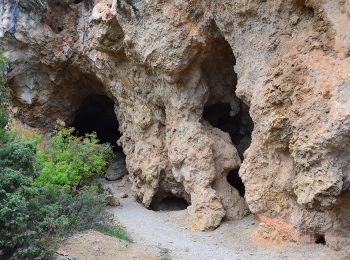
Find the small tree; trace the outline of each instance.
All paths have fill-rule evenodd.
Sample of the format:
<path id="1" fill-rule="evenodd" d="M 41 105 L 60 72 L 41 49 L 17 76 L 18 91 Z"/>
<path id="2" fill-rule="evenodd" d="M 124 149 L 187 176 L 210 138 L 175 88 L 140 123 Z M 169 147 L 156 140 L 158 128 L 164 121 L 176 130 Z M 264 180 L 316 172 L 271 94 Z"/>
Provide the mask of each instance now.
<path id="1" fill-rule="evenodd" d="M 58 185 L 75 187 L 79 186 L 84 182 L 86 183 L 92 180 L 92 178 L 106 170 L 107 165 L 112 157 L 113 153 L 110 145 L 106 144 L 99 144 L 95 134 L 88 134 L 82 138 L 77 137 L 73 135 L 74 129 L 72 128 L 64 128 L 53 134 L 46 148 L 38 151 L 36 168 L 39 173 L 39 175 L 36 180 L 36 184 L 40 186 L 45 186 L 49 184 L 54 184 Z"/>

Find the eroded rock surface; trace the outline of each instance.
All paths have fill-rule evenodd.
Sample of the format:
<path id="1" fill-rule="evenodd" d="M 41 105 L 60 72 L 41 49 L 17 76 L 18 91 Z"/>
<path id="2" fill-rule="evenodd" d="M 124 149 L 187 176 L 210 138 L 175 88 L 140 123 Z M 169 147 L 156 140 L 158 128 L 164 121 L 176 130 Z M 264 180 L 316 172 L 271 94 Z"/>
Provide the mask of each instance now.
<path id="1" fill-rule="evenodd" d="M 263 1 L 259 0 L 171 1 L 56 0 L 38 1 L 0 0 L 1 28 L 1 42 L 8 60 L 7 78 L 13 89 L 14 111 L 21 120 L 29 125 L 50 130 L 58 118 L 71 125 L 82 102 L 91 95 L 105 95 L 113 99 L 122 135 L 119 141 L 125 154 L 135 196 L 148 208 L 154 198 L 166 193 L 186 199 L 190 204 L 188 211 L 189 226 L 194 230 L 205 230 L 217 227 L 225 216 L 230 219 L 242 218 L 249 210 L 262 221 L 275 227 L 287 225 L 296 235 L 286 240 L 316 239 L 327 234 L 345 238 L 349 235 L 350 158 L 348 145 L 350 140 L 350 33 L 347 29 L 350 25 L 350 4 L 348 0 L 314 0 Z M 240 167 L 239 173 L 245 186 L 245 199 L 225 180 L 229 172 Z M 218 107 L 227 113 L 225 117 L 217 116 Z M 254 130 L 250 138 L 252 125 L 250 115 L 254 123 Z M 208 112 L 204 118 L 204 110 L 216 107 Z"/>

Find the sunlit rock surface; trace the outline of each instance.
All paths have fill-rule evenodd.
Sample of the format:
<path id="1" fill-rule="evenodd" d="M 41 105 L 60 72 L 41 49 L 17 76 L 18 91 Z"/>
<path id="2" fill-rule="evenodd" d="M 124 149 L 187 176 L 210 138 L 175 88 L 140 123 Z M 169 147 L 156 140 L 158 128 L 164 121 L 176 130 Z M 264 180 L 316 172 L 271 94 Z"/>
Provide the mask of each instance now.
<path id="1" fill-rule="evenodd" d="M 314 242 L 321 236 L 346 239 L 350 233 L 350 147 L 350 30 L 350 5 L 348 0 L 311 0 L 263 1 L 259 0 L 169 1 L 133 1 L 25 0 L 0 0 L 1 24 L 0 28 L 1 42 L 8 60 L 7 77 L 13 91 L 14 113 L 23 123 L 50 131 L 58 118 L 71 125 L 83 101 L 91 95 L 104 95 L 114 100 L 121 136 L 119 141 L 125 154 L 135 197 L 148 208 L 152 200 L 170 194 L 188 200 L 188 226 L 194 230 L 205 230 L 217 227 L 223 219 L 240 219 L 251 211 L 260 220 L 274 227 L 288 226 L 293 231 L 290 237 L 282 235 L 281 240 Z M 245 198 L 225 179 L 228 173 L 237 168 L 245 186 Z"/>

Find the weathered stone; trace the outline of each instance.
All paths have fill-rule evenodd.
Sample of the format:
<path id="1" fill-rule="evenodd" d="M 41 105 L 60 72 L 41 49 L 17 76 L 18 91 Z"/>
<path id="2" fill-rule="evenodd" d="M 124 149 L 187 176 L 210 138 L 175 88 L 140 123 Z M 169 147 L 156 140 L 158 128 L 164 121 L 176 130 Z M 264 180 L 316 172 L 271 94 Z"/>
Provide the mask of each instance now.
<path id="1" fill-rule="evenodd" d="M 112 207 L 116 206 L 119 206 L 120 204 L 119 199 L 117 198 L 113 195 L 109 195 L 106 197 L 107 203 L 109 206 L 114 206 Z"/>
<path id="2" fill-rule="evenodd" d="M 296 231 L 292 241 L 304 236 L 313 237 L 330 233 L 340 237 L 349 232 L 350 160 L 349 145 L 350 137 L 350 32 L 344 29 L 350 26 L 350 1 L 313 0 L 241 1 L 224 0 L 206 1 L 137 1 L 131 5 L 122 1 L 96 0 L 92 9 L 67 1 L 56 0 L 42 1 L 32 0 L 17 6 L 15 1 L 6 1 L 1 6 L 1 42 L 8 60 L 7 81 L 13 88 L 14 112 L 18 118 L 29 125 L 48 130 L 60 119 L 70 126 L 82 101 L 90 95 L 106 95 L 113 98 L 122 136 L 119 141 L 125 154 L 134 194 L 148 208 L 154 198 L 166 192 L 184 198 L 191 204 L 188 209 L 189 226 L 196 230 L 205 230 L 217 227 L 223 218 L 241 218 L 250 211 L 266 224 L 264 230 L 278 234 L 280 226 Z M 243 108 L 242 101 L 250 107 L 250 113 L 255 127 L 251 139 L 243 130 L 250 127 L 229 130 L 214 118 L 205 120 L 203 114 L 206 106 L 222 103 L 229 104 L 229 116 L 235 118 Z M 227 174 L 237 167 L 245 185 L 245 200 L 225 182 Z M 43 8 L 34 8 L 40 2 L 46 2 Z M 244 116 L 236 124 L 244 126 Z M 236 141 L 233 132 L 240 136 Z"/>
<path id="3" fill-rule="evenodd" d="M 119 197 L 122 198 L 128 198 L 128 194 L 124 192 L 120 194 Z"/>
<path id="4" fill-rule="evenodd" d="M 122 179 L 127 173 L 127 171 L 125 161 L 125 156 L 120 152 L 115 155 L 115 159 L 114 160 L 108 168 L 105 175 L 105 178 L 110 181 L 113 181 Z"/>

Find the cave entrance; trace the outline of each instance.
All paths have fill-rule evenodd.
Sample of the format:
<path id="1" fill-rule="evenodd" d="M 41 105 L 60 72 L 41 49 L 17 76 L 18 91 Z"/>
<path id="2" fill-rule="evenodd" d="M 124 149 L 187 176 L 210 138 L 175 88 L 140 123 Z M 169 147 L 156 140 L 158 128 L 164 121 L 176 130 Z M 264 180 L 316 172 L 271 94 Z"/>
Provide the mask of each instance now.
<path id="1" fill-rule="evenodd" d="M 215 24 L 213 24 L 214 38 L 203 62 L 201 68 L 204 81 L 208 89 L 208 98 L 203 111 L 203 119 L 209 123 L 214 127 L 226 132 L 230 135 L 232 142 L 236 148 L 242 161 L 244 160 L 244 153 L 251 143 L 251 138 L 254 125 L 249 113 L 249 106 L 239 99 L 235 93 L 237 84 L 237 75 L 234 70 L 236 60 L 230 45 L 221 34 L 217 33 L 218 30 Z M 227 174 L 227 180 L 233 187 L 237 189 L 243 198 L 246 191 L 244 185 L 238 173 L 240 169 L 235 169 Z"/>
<path id="2" fill-rule="evenodd" d="M 189 204 L 185 199 L 169 194 L 168 195 L 161 198 L 154 198 L 149 208 L 154 211 L 171 211 L 186 210 L 189 205 Z"/>
<path id="3" fill-rule="evenodd" d="M 231 186 L 237 189 L 240 195 L 240 196 L 244 198 L 245 194 L 245 187 L 243 182 L 239 175 L 239 169 L 234 169 L 229 172 L 226 178 L 226 179 Z"/>
<path id="4" fill-rule="evenodd" d="M 77 136 L 83 136 L 95 132 L 99 141 L 102 143 L 108 143 L 112 146 L 114 153 L 114 157 L 105 174 L 105 179 L 112 181 L 121 180 L 127 173 L 126 163 L 125 160 L 126 158 L 121 147 L 117 145 L 117 142 L 121 136 L 121 134 L 118 129 L 119 127 L 119 123 L 115 114 L 114 107 L 114 101 L 106 96 L 104 95 L 91 95 L 86 98 L 77 112 L 72 126 L 75 128 L 75 132 Z"/>
<path id="5" fill-rule="evenodd" d="M 251 141 L 251 137 L 254 126 L 253 122 L 249 114 L 249 107 L 241 101 L 237 104 L 235 104 L 237 111 L 232 111 L 232 107 L 229 103 L 225 103 L 219 102 L 205 107 L 203 115 L 203 118 L 213 126 L 229 134 L 234 145 L 235 146 L 242 161 L 244 160 L 244 153 L 250 145 Z"/>
<path id="6" fill-rule="evenodd" d="M 77 136 L 83 136 L 90 133 L 95 132 L 98 138 L 101 143 L 110 143 L 113 148 L 114 152 L 122 152 L 122 149 L 116 144 L 121 135 L 118 129 L 119 128 L 119 124 L 115 114 L 114 107 L 114 101 L 104 95 L 91 95 L 86 98 L 82 103 L 81 107 L 77 112 L 74 121 L 72 125 L 75 129 Z"/>

